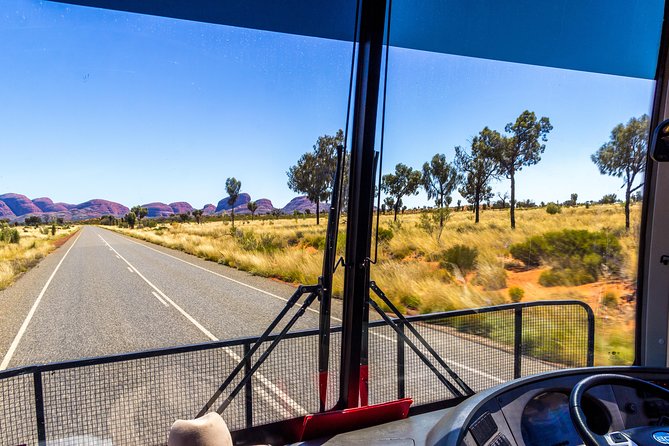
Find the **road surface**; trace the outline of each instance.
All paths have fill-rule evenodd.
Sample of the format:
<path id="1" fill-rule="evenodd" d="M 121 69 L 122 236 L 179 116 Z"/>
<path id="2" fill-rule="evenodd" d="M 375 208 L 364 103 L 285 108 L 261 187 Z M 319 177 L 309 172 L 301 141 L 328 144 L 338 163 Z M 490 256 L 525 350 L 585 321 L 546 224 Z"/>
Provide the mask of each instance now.
<path id="1" fill-rule="evenodd" d="M 259 335 L 284 306 L 287 298 L 295 291 L 295 287 L 241 272 L 176 251 L 126 237 L 101 228 L 87 226 L 0 295 L 0 370 L 36 364 Z M 244 355 L 242 344 L 211 350 L 50 372 L 43 379 L 47 434 L 53 444 L 87 443 L 98 444 L 161 444 L 173 419 L 194 416 Z M 312 336 L 285 340 L 253 377 L 251 398 L 254 426 L 318 411 L 317 338 Z M 510 380 L 513 376 L 513 355 L 488 343 L 421 325 L 421 333 L 456 372 L 476 391 Z M 27 374 L 0 383 L 0 426 L 14 425 L 14 432 L 0 429 L 0 445 L 35 444 L 32 376 Z M 397 399 L 397 337 L 388 326 L 370 329 L 369 389 L 371 403 Z M 453 397 L 414 353 L 405 347 L 405 392 L 419 404 Z M 224 414 L 232 429 L 241 429 L 247 424 L 243 391 Z M 341 336 L 333 334 L 331 377 L 327 405 L 335 404 Z M 318 328 L 317 301 L 295 326 L 295 330 Z M 524 365 L 534 372 L 554 367 L 525 357 Z M 334 301 L 333 325 L 340 324 L 341 302 Z"/>
<path id="2" fill-rule="evenodd" d="M 86 226 L 66 244 L 21 278 L 15 285 L 0 293 L 0 352 L 3 356 L 1 369 L 19 366 L 196 343 L 217 339 L 228 339 L 259 335 L 285 305 L 285 301 L 295 291 L 295 287 L 248 274 L 175 251 L 152 245 L 95 227 Z M 295 329 L 318 328 L 317 301 L 296 325 Z M 26 327 L 21 327 L 38 295 L 40 300 Z M 55 270 L 55 274 L 47 287 L 43 286 Z M 339 312 L 339 302 L 335 302 L 335 317 Z M 13 351 L 9 351 L 13 341 L 17 341 Z"/>

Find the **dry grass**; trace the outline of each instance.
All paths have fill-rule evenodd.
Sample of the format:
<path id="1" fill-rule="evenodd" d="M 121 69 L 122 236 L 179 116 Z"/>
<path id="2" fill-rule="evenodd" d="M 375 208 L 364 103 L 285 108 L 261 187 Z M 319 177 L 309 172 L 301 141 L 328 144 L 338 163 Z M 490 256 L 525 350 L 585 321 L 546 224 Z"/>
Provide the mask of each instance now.
<path id="1" fill-rule="evenodd" d="M 640 206 L 633 206 L 632 227 L 628 234 L 624 229 L 624 214 L 620 204 L 589 207 L 562 208 L 562 214 L 550 215 L 543 208 L 517 211 L 517 230 L 510 230 L 508 210 L 483 211 L 480 224 L 475 226 L 471 212 L 452 212 L 440 238 L 427 218 L 416 213 L 399 216 L 400 223 L 393 223 L 391 216 L 381 216 L 381 227 L 389 238 L 379 243 L 379 262 L 372 267 L 372 277 L 393 301 L 407 313 L 423 313 L 484 306 L 510 302 L 508 287 L 513 286 L 523 288 L 525 301 L 548 299 L 580 299 L 591 305 L 597 314 L 599 323 L 596 362 L 602 364 L 631 362 L 633 354 L 633 305 L 622 300 L 616 305 L 600 305 L 604 290 L 614 290 L 620 297 L 632 293 L 636 270 Z M 120 232 L 266 277 L 272 277 L 294 283 L 316 283 L 321 271 L 322 249 L 324 241 L 325 221 L 318 228 L 313 217 L 306 219 L 291 219 L 239 221 L 233 234 L 229 222 L 212 222 L 201 225 L 176 223 L 164 224 L 154 228 L 125 229 L 115 228 Z M 539 270 L 523 271 L 508 267 L 514 263 L 507 252 L 511 244 L 525 241 L 528 237 L 561 229 L 583 229 L 608 232 L 618 237 L 623 247 L 624 262 L 620 276 L 602 282 L 574 287 L 544 287 L 538 284 Z M 475 271 L 464 274 L 456 268 L 445 268 L 441 261 L 444 251 L 456 244 L 477 249 L 478 255 Z M 341 269 L 335 276 L 335 295 L 341 295 L 343 279 Z M 340 252 L 344 247 L 343 224 L 340 230 Z"/>
<path id="2" fill-rule="evenodd" d="M 45 234 L 46 226 L 40 228 L 28 227 L 21 227 L 17 228 L 21 238 L 18 244 L 0 242 L 0 290 L 5 289 L 15 281 L 17 277 L 37 264 L 42 259 L 56 248 L 63 239 L 70 236 L 80 228 L 76 226 L 62 227 L 58 227 L 55 237 L 51 233 Z"/>

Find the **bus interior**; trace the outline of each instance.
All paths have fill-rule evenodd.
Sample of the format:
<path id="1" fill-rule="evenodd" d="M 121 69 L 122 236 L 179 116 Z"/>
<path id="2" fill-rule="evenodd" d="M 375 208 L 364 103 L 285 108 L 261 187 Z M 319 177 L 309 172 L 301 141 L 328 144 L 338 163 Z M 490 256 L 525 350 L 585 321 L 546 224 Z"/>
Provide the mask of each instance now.
<path id="1" fill-rule="evenodd" d="M 376 445 L 559 446 L 576 445 L 596 446 L 669 444 L 669 198 L 669 77 L 669 29 L 666 4 L 660 0 L 471 2 L 460 0 L 342 0 L 338 1 L 196 0 L 181 2 L 169 0 L 9 0 L 1 33 L 11 35 L 17 10 L 27 3 L 36 11 L 35 24 L 51 15 L 67 24 L 69 15 L 109 13 L 113 19 L 100 25 L 102 34 L 110 22 L 149 17 L 158 28 L 203 26 L 208 30 L 235 29 L 289 39 L 265 54 L 300 80 L 302 71 L 320 72 L 305 59 L 312 49 L 298 48 L 298 56 L 281 53 L 298 38 L 327 44 L 314 50 L 335 60 L 323 69 L 337 71 L 339 99 L 345 111 L 344 142 L 338 149 L 319 282 L 301 284 L 262 334 L 251 337 L 0 369 L 0 445 L 167 445 L 171 425 L 178 419 L 196 419 L 216 411 L 228 425 L 233 444 Z M 634 232 L 633 296 L 626 301 L 631 336 L 629 361 L 602 360 L 613 348 L 600 346 L 600 332 L 615 333 L 621 320 L 566 292 L 558 299 L 476 302 L 470 307 L 417 311 L 385 287 L 378 253 L 386 223 L 380 225 L 382 176 L 413 150 L 410 132 L 425 132 L 434 97 L 444 101 L 440 106 L 461 109 L 444 128 L 463 126 L 477 114 L 492 113 L 507 97 L 490 87 L 500 77 L 525 82 L 516 65 L 536 77 L 525 93 L 559 103 L 559 84 L 573 81 L 588 104 L 573 106 L 579 130 L 585 134 L 601 124 L 591 110 L 614 110 L 622 116 L 638 112 L 625 110 L 626 82 L 641 82 L 648 119 L 643 163 Z M 448 87 L 459 75 L 468 79 L 478 105 Z M 308 330 L 293 330 L 304 313 L 318 311 L 319 325 Z M 558 170 L 533 177 L 534 184 L 554 188 Z M 274 83 L 253 100 L 273 102 L 271 90 L 285 88 Z M 555 167 L 566 162 L 572 151 L 553 151 Z M 457 66 L 453 71 L 439 72 L 431 58 Z M 85 32 L 70 51 L 89 51 Z M 169 444 L 226 444 L 219 437 L 207 443 L 171 440 Z M 488 64 L 469 79 L 465 65 Z M 227 42 L 221 40 L 207 50 L 214 59 Z M 333 298 L 333 276 L 337 272 L 342 298 Z M 251 132 L 275 125 L 260 120 L 249 125 Z M 604 93 L 588 94 L 608 82 L 621 81 Z M 280 79 L 274 71 L 258 69 L 264 79 Z M 565 144 L 588 145 L 577 134 Z M 151 27 L 137 25 L 137 34 L 154 32 Z M 302 102 L 298 80 L 291 93 Z M 240 56 L 241 64 L 256 64 L 250 56 Z M 244 35 L 240 44 L 253 45 L 254 39 Z M 29 34 L 31 22 L 15 26 Z M 569 125 L 554 119 L 556 141 L 560 125 Z M 576 179 L 562 178 L 563 189 Z M 321 79 L 323 90 L 334 80 Z M 519 228 L 525 214 L 517 210 Z M 111 32 L 106 39 L 125 37 Z M 187 28 L 196 37 L 200 28 Z"/>

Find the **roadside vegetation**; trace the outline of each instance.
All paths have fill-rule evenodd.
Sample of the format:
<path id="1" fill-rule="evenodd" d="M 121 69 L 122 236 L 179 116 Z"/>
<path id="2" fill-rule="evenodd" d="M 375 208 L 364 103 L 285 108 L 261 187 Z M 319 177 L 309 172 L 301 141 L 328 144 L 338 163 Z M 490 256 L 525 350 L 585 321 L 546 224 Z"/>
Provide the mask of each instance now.
<path id="1" fill-rule="evenodd" d="M 509 209 L 485 209 L 480 224 L 474 224 L 475 213 L 463 207 L 449 212 L 444 228 L 440 229 L 441 210 L 429 210 L 400 213 L 396 222 L 392 210 L 380 216 L 378 263 L 372 267 L 372 277 L 395 304 L 408 314 L 423 313 L 545 299 L 575 299 L 587 302 L 596 312 L 599 323 L 597 334 L 597 362 L 602 364 L 631 362 L 634 321 L 634 293 L 640 204 L 631 205 L 631 224 L 634 230 L 626 232 L 623 205 L 582 205 L 562 206 L 560 214 L 549 214 L 544 207 L 516 209 L 517 229 L 509 228 Z M 122 233 L 259 275 L 294 283 L 316 283 L 321 271 L 322 253 L 325 242 L 325 225 L 315 225 L 315 216 L 301 215 L 296 217 L 238 216 L 235 229 L 228 221 L 197 223 L 167 222 L 140 228 L 114 228 Z M 335 296 L 342 296 L 343 272 L 340 268 L 335 275 Z M 338 247 L 342 255 L 345 242 L 344 224 L 340 228 Z M 573 280 L 570 271 L 578 273 L 578 280 Z"/>
<path id="2" fill-rule="evenodd" d="M 21 226 L 10 226 L 4 222 L 0 222 L 0 290 L 4 289 L 11 285 L 17 277 L 34 266 L 47 255 L 67 240 L 77 230 L 78 226 L 52 223 L 40 225 L 31 220 L 32 224 Z"/>

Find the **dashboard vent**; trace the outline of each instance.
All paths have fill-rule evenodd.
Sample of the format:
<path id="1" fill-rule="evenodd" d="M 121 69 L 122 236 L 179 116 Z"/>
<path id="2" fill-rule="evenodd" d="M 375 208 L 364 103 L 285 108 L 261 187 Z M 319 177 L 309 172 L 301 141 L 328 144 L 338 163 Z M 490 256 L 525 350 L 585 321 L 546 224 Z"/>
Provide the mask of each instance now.
<path id="1" fill-rule="evenodd" d="M 479 446 L 483 446 L 496 433 L 498 429 L 496 424 L 490 413 L 486 412 L 480 417 L 470 426 L 469 430 L 476 442 Z"/>

